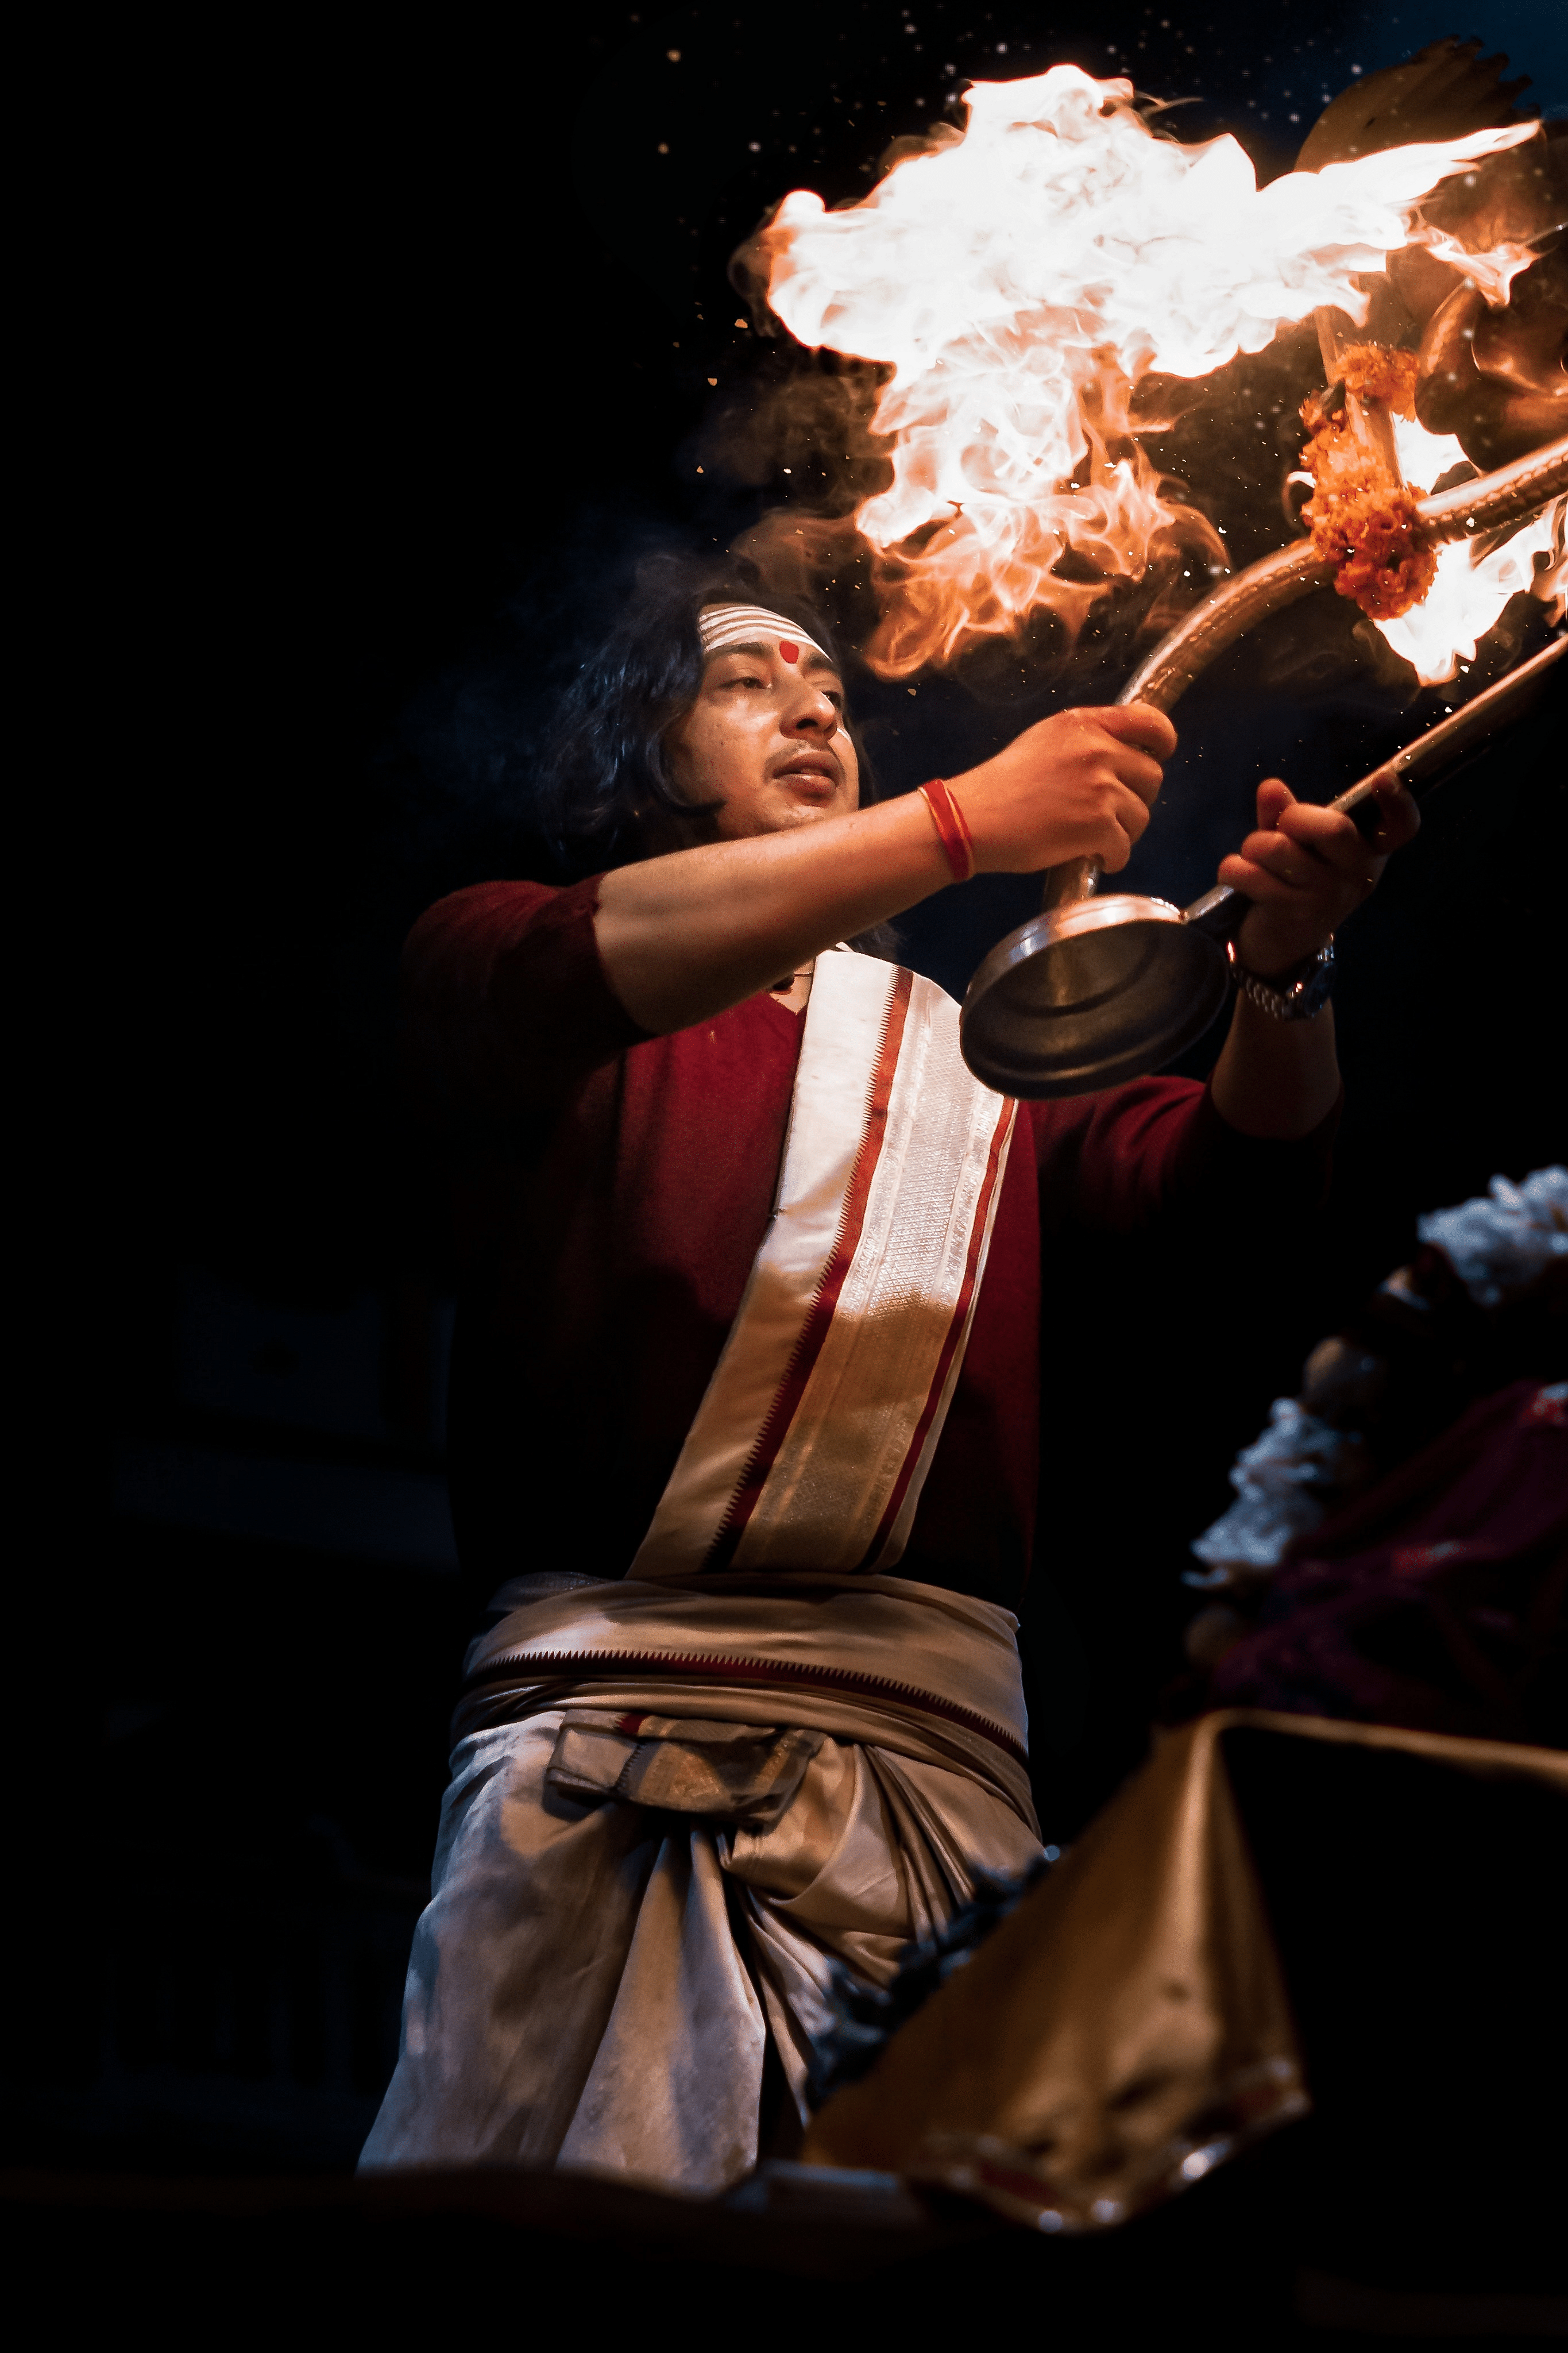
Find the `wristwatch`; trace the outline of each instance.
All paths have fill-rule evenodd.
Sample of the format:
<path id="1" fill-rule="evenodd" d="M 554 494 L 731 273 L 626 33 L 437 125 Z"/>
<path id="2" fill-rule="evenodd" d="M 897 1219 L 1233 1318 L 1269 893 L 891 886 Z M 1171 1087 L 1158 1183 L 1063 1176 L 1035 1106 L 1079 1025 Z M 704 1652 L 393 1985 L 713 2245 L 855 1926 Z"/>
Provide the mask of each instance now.
<path id="1" fill-rule="evenodd" d="M 1315 955 L 1267 980 L 1241 965 L 1234 940 L 1227 944 L 1227 956 L 1239 990 L 1273 1018 L 1288 1021 L 1308 1020 L 1321 1012 L 1331 997 L 1334 960 L 1334 945 L 1332 935 Z"/>

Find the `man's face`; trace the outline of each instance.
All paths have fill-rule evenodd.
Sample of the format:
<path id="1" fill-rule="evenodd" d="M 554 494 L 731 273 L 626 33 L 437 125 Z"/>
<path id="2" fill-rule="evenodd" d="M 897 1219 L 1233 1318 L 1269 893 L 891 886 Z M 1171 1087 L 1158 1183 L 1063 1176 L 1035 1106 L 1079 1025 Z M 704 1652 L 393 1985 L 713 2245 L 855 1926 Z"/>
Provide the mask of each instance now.
<path id="1" fill-rule="evenodd" d="M 697 702 L 667 736 L 675 783 L 693 804 L 721 801 L 711 819 L 718 838 L 734 839 L 766 834 L 854 810 L 859 796 L 856 750 L 841 723 L 845 700 L 841 678 L 825 658 L 803 641 L 785 639 L 797 657 L 790 661 L 780 650 L 781 639 L 759 637 L 756 641 L 725 648 L 709 658 Z"/>

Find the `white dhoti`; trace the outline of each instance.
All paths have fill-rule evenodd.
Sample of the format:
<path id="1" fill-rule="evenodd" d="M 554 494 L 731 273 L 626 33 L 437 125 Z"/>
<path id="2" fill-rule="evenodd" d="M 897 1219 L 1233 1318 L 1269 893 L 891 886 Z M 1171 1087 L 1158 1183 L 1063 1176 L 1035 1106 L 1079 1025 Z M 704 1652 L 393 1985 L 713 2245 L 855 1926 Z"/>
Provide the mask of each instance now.
<path id="1" fill-rule="evenodd" d="M 533 1711 L 468 1733 L 458 1746 L 438 1840 L 433 1898 L 416 1932 L 395 2076 L 361 2160 L 365 2166 L 519 2161 L 599 2167 L 700 2192 L 728 2187 L 755 2164 L 764 2053 L 770 2036 L 802 2116 L 812 2042 L 830 2021 L 833 1965 L 870 1986 L 889 1983 L 903 1946 L 931 1935 L 973 1895 L 977 1874 L 1016 1874 L 1040 1852 L 1024 1772 L 1013 1620 L 989 1605 L 890 1578 L 811 1581 L 805 1590 L 768 1596 L 727 1577 L 715 1593 L 614 1586 L 521 1610 L 483 1647 L 472 1711 Z M 571 1694 L 537 1676 L 566 1655 L 582 1663 Z M 873 1670 L 891 1657 L 906 1670 L 895 1689 Z"/>

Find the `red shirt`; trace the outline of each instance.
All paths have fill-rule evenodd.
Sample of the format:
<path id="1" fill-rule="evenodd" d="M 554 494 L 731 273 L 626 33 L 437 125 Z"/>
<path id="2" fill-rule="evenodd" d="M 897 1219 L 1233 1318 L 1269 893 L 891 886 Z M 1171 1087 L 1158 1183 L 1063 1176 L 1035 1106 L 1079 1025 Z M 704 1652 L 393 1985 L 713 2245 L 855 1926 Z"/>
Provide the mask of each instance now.
<path id="1" fill-rule="evenodd" d="M 696 1028 L 652 1038 L 626 1014 L 605 979 L 594 929 L 598 877 L 563 890 L 525 882 L 489 883 L 452 894 L 421 918 L 406 946 L 409 1060 L 420 1108 L 456 1160 L 461 1293 L 450 1404 L 452 1504 L 464 1568 L 487 1584 L 551 1567 L 623 1576 L 650 1520 L 724 1343 L 769 1216 L 781 1160 L 804 1019 L 762 994 Z M 1038 1476 L 1042 1258 L 1163 1224 L 1174 1240 L 1223 1219 L 1239 1233 L 1321 1198 L 1334 1118 L 1302 1144 L 1258 1143 L 1226 1126 L 1198 1082 L 1155 1077 L 1065 1102 L 1021 1105 L 965 1359 L 899 1573 L 1013 1606 L 1029 1569 Z"/>

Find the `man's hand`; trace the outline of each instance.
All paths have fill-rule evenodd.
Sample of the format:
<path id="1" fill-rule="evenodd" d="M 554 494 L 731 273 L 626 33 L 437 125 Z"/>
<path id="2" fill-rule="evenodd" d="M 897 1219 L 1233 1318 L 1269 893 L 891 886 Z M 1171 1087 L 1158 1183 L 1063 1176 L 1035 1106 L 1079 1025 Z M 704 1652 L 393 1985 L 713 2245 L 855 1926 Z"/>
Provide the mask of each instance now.
<path id="1" fill-rule="evenodd" d="M 1281 779 L 1269 779 L 1258 787 L 1258 829 L 1219 866 L 1218 880 L 1254 902 L 1237 936 L 1237 955 L 1247 969 L 1268 979 L 1316 955 L 1328 939 L 1374 889 L 1389 854 L 1411 839 L 1420 826 L 1416 805 L 1404 786 L 1394 785 L 1378 791 L 1378 825 L 1373 840 L 1366 841 L 1348 815 L 1297 799 Z"/>
<path id="2" fill-rule="evenodd" d="M 1030 872 L 1079 858 L 1095 855 L 1110 873 L 1123 869 L 1146 825 L 1177 737 L 1169 719 L 1146 705 L 1065 711 L 1034 725 L 994 758 L 948 783 L 972 833 L 977 870 Z"/>

